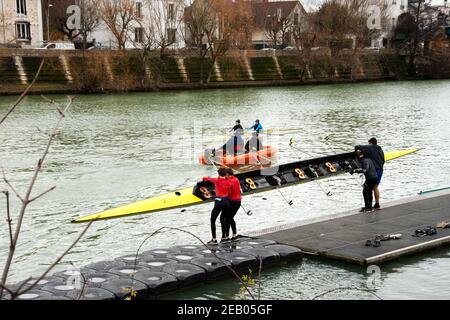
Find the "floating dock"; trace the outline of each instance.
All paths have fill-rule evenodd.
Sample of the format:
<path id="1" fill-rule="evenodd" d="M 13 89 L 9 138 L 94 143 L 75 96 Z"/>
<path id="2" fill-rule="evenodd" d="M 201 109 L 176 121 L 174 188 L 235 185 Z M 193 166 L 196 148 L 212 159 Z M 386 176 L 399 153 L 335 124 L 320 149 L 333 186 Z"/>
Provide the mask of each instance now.
<path id="1" fill-rule="evenodd" d="M 187 245 L 174 247 L 167 249 L 155 249 L 138 254 L 134 253 L 108 261 L 99 262 L 90 264 L 80 270 L 70 270 L 57 273 L 44 279 L 34 288 L 17 299 L 22 300 L 122 300 L 133 295 L 132 299 L 156 299 L 163 295 L 173 293 L 220 279 L 234 276 L 231 267 L 238 275 L 248 274 L 251 268 L 256 275 L 261 261 L 264 270 L 270 267 L 300 259 L 305 254 L 345 261 L 362 265 L 379 264 L 408 255 L 420 252 L 450 243 L 450 229 L 437 229 L 437 235 L 418 237 L 412 237 L 416 230 L 425 228 L 450 219 L 450 190 L 441 190 L 434 192 L 425 192 L 418 196 L 386 204 L 382 210 L 371 213 L 346 212 L 332 216 L 323 221 L 309 221 L 258 231 L 234 243 L 220 245 L 215 248 L 208 248 L 202 245 Z M 399 240 L 382 241 L 380 247 L 366 246 L 366 241 L 377 236 L 375 235 L 403 234 Z M 22 284 L 15 284 L 13 289 Z"/>
<path id="2" fill-rule="evenodd" d="M 363 213 L 347 212 L 328 219 L 324 221 L 310 222 L 264 230 L 253 235 L 264 239 L 268 239 L 299 248 L 305 253 L 362 265 L 381 264 L 408 255 L 432 249 L 450 243 L 450 228 L 437 229 L 437 235 L 428 235 L 421 237 L 414 237 L 415 231 L 429 227 L 435 227 L 439 222 L 450 221 L 450 190 L 442 189 L 435 192 L 423 192 L 419 196 L 398 201 L 387 204 L 382 210 L 369 213 Z M 401 238 L 396 240 L 380 241 L 381 247 L 365 246 L 367 240 L 372 240 L 378 235 L 392 235 L 401 234 Z"/>

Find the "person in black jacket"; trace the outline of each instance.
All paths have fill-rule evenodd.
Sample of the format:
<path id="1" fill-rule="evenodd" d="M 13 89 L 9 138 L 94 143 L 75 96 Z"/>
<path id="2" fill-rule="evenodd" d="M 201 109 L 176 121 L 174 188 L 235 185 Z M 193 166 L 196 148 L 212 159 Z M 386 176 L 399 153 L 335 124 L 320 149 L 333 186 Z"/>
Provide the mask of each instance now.
<path id="1" fill-rule="evenodd" d="M 246 153 L 259 151 L 264 148 L 264 147 L 261 140 L 256 132 L 255 131 L 252 135 L 251 139 L 248 140 L 245 146 Z"/>
<path id="2" fill-rule="evenodd" d="M 373 208 L 379 210 L 380 208 L 380 195 L 379 186 L 381 182 L 383 174 L 385 159 L 384 152 L 380 146 L 379 146 L 376 138 L 372 138 L 368 141 L 369 145 L 362 146 L 356 146 L 355 151 L 361 150 L 365 155 L 365 156 L 371 159 L 375 165 L 377 177 L 377 182 L 374 190 L 375 204 Z"/>
<path id="3" fill-rule="evenodd" d="M 245 143 L 242 137 L 244 133 L 244 130 L 241 124 L 241 120 L 236 120 L 235 126 L 229 131 L 233 133 L 231 137 L 222 147 L 224 157 L 226 155 L 236 155 L 244 149 L 244 147 Z"/>
<path id="4" fill-rule="evenodd" d="M 230 131 L 231 132 L 232 132 L 238 135 L 243 135 L 244 130 L 241 124 L 241 121 L 240 120 L 236 120 L 235 125 Z"/>
<path id="5" fill-rule="evenodd" d="M 377 183 L 377 173 L 375 164 L 373 160 L 366 155 L 365 155 L 363 151 L 358 150 L 357 155 L 361 162 L 361 168 L 357 169 L 349 173 L 363 173 L 365 176 L 365 182 L 363 188 L 363 194 L 365 205 L 364 209 L 363 207 L 360 212 L 373 212 L 372 202 L 373 204 L 373 192 L 375 187 Z"/>

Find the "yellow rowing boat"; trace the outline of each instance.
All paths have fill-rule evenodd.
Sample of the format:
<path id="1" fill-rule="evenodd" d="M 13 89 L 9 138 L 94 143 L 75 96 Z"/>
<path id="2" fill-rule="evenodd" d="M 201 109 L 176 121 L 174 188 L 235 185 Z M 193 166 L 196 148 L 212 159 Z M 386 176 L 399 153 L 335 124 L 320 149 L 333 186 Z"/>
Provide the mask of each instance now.
<path id="1" fill-rule="evenodd" d="M 354 165 L 355 161 L 354 153 L 348 153 L 346 154 L 336 155 L 292 163 L 280 166 L 278 174 L 274 175 L 286 182 L 276 185 L 272 184 L 268 177 L 262 176 L 261 170 L 254 171 L 245 173 L 245 176 L 237 175 L 241 182 L 244 196 L 252 193 L 268 191 L 277 188 L 287 187 L 297 184 L 309 182 L 319 178 L 326 178 L 338 174 L 346 172 L 345 164 Z M 208 190 L 197 187 L 187 188 L 166 194 L 153 197 L 141 201 L 80 218 L 71 222 L 76 223 L 88 222 L 94 220 L 101 220 L 125 217 L 135 215 L 166 210 L 191 206 L 211 201 L 212 197 L 208 197 L 203 195 L 214 192 L 209 185 Z M 419 149 L 412 149 L 403 151 L 387 152 L 385 155 L 385 160 L 390 161 L 416 152 Z M 257 188 L 246 187 L 250 179 Z"/>

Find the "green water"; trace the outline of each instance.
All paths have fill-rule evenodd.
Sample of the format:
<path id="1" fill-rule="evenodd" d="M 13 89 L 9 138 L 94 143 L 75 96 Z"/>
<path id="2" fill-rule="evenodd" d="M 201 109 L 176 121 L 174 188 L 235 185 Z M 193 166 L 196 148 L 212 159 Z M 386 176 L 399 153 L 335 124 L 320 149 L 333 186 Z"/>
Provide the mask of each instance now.
<path id="1" fill-rule="evenodd" d="M 386 151 L 415 147 L 423 148 L 419 153 L 387 164 L 382 187 L 383 201 L 395 200 L 425 190 L 450 186 L 450 81 L 429 81 L 266 88 L 79 96 L 63 123 L 37 185 L 36 194 L 54 185 L 58 186 L 55 191 L 32 205 L 28 212 L 10 280 L 17 281 L 38 274 L 71 243 L 84 226 L 68 223 L 74 218 L 194 184 L 200 177 L 214 173 L 213 169 L 199 166 L 196 159 L 203 148 L 220 144 L 220 137 L 239 117 L 247 127 L 258 117 L 267 129 L 297 129 L 293 132 L 280 131 L 265 142 L 280 148 L 279 163 L 295 160 L 298 155 L 307 159 L 305 152 L 295 155 L 288 146 L 290 137 L 297 139 L 300 148 L 312 156 L 352 150 L 355 144 L 364 143 L 370 136 L 376 136 Z M 295 200 L 290 208 L 278 192 L 259 195 L 244 199 L 244 205 L 255 213 L 251 218 L 242 214 L 238 218 L 239 233 L 243 233 L 302 220 L 320 217 L 360 207 L 362 203 L 361 187 L 353 177 L 347 175 L 324 181 L 321 185 L 324 190 L 333 192 L 333 197 L 326 197 L 318 184 L 308 184 L 284 190 L 284 197 Z M 146 235 L 163 226 L 180 227 L 209 240 L 209 204 L 184 211 L 176 210 L 96 223 L 60 268 L 68 268 L 68 262 L 80 267 L 94 261 L 106 260 L 136 251 Z M 367 289 L 366 269 L 307 258 L 297 264 L 264 271 L 262 275 L 262 297 L 272 299 L 310 299 L 321 293 L 341 287 L 349 287 L 353 290 L 331 292 L 326 298 L 378 298 L 371 293 L 356 290 Z M 37 130 L 49 131 L 56 122 L 57 112 L 38 96 L 28 98 L 0 129 L 0 164 L 18 190 L 24 192 L 47 138 Z M 375 293 L 382 298 L 449 298 L 449 249 L 382 266 L 381 275 L 376 284 Z M 237 281 L 227 280 L 173 296 L 177 298 L 237 298 L 239 293 Z M 165 231 L 145 243 L 144 250 L 196 242 L 187 234 Z M 4 260 L 7 250 L 7 227 L 0 228 L 0 261 Z M 15 97 L 0 97 L 0 115 L 5 112 Z M 52 96 L 58 103 L 64 103 L 65 96 Z M 0 214 L 5 213 L 3 198 L 0 202 Z M 17 212 L 18 205 L 15 201 L 12 208 Z M 1 182 L 0 190 L 7 187 Z"/>

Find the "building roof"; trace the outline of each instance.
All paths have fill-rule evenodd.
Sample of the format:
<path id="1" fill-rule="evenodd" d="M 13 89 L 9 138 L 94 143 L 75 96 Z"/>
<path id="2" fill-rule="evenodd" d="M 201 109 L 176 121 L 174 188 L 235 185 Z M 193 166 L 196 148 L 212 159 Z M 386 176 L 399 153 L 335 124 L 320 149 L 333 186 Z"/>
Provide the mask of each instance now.
<path id="1" fill-rule="evenodd" d="M 251 7 L 252 13 L 254 26 L 264 28 L 267 23 L 268 16 L 277 16 L 278 9 L 281 9 L 281 21 L 287 18 L 297 6 L 301 7 L 302 11 L 304 11 L 303 7 L 299 1 L 270 1 L 272 2 L 264 1 L 251 1 Z"/>

